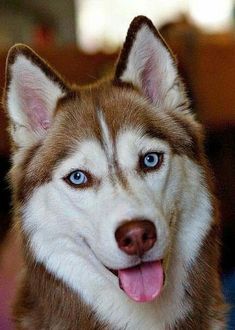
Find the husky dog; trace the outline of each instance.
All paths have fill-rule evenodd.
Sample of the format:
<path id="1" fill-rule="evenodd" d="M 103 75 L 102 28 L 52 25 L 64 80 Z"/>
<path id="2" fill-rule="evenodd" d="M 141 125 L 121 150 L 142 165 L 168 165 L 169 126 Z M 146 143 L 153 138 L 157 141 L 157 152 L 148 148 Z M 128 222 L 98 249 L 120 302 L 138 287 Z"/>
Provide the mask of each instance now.
<path id="1" fill-rule="evenodd" d="M 208 166 L 203 149 L 203 132 L 201 126 L 195 119 L 189 108 L 189 103 L 171 52 L 151 22 L 145 17 L 139 16 L 132 21 L 112 79 L 103 80 L 87 87 L 70 86 L 43 60 L 25 45 L 15 45 L 8 54 L 4 103 L 9 115 L 13 147 L 12 168 L 10 173 L 13 195 L 15 224 L 21 236 L 24 255 L 24 268 L 14 307 L 13 315 L 17 329 L 83 330 L 94 329 L 164 330 L 169 329 L 225 329 L 225 310 L 218 272 L 218 213 Z"/>

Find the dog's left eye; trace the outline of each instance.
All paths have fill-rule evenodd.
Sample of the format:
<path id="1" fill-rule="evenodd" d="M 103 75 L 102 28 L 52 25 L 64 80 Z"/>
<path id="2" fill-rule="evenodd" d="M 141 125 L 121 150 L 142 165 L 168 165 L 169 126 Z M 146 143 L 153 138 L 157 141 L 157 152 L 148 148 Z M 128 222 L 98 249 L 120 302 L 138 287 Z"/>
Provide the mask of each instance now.
<path id="1" fill-rule="evenodd" d="M 141 161 L 142 164 L 141 164 L 144 169 L 156 169 L 160 167 L 162 163 L 163 157 L 163 153 L 159 153 L 155 152 L 153 153 L 149 153 L 143 156 L 142 160 Z"/>
<path id="2" fill-rule="evenodd" d="M 87 182 L 88 180 L 87 175 L 83 172 L 79 170 L 77 170 L 71 173 L 66 177 L 65 176 L 65 181 L 71 185 L 76 187 L 80 187 L 84 186 Z"/>

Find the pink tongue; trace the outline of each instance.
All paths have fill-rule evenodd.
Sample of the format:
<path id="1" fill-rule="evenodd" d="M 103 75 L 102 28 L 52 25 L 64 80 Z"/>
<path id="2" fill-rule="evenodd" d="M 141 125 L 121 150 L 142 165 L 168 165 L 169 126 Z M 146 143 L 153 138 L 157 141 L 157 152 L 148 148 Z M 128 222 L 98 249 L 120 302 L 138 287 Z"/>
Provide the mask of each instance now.
<path id="1" fill-rule="evenodd" d="M 123 269 L 118 271 L 118 275 L 120 283 L 120 286 L 131 299 L 138 302 L 146 302 L 151 301 L 159 295 L 163 284 L 163 270 L 162 266 L 161 261 L 151 262 L 143 263 L 137 266 L 131 268 Z"/>

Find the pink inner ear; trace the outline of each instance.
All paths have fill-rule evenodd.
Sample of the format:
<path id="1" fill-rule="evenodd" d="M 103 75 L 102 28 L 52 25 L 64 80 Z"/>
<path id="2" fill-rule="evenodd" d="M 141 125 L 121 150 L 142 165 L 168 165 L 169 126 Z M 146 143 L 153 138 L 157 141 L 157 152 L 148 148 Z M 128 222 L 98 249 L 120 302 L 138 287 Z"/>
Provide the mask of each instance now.
<path id="1" fill-rule="evenodd" d="M 149 57 L 148 58 L 145 63 L 143 70 L 140 77 L 142 85 L 142 89 L 143 89 L 145 95 L 154 103 L 156 103 L 160 95 L 159 90 L 159 83 L 158 81 L 160 78 L 158 74 L 156 64 L 156 60 L 154 56 L 154 51 L 150 48 L 147 53 Z"/>
<path id="2" fill-rule="evenodd" d="M 42 99 L 43 95 L 40 95 L 40 92 L 28 87 L 24 87 L 22 92 L 23 94 L 22 98 L 23 98 L 24 109 L 29 121 L 29 123 L 33 130 L 37 131 L 42 129 L 47 130 L 50 126 L 50 122 L 49 113 L 46 105 L 44 100 Z"/>

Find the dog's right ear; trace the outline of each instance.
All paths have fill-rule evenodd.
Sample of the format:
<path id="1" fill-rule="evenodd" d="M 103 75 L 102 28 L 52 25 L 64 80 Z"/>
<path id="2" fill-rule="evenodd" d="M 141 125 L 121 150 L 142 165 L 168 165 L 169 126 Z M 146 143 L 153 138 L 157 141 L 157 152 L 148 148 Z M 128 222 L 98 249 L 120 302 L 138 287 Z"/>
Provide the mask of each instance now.
<path id="1" fill-rule="evenodd" d="M 139 16 L 134 18 L 130 25 L 125 42 L 118 61 L 114 78 L 114 82 L 118 84 L 123 83 L 127 83 L 132 85 L 138 89 L 156 108 L 169 109 L 177 109 L 181 104 L 186 104 L 186 100 L 183 87 L 178 76 L 178 72 L 174 58 L 161 36 L 152 23 L 147 17 Z"/>
<path id="2" fill-rule="evenodd" d="M 17 146 L 22 147 L 29 146 L 44 138 L 51 124 L 54 112 L 58 99 L 68 92 L 68 87 L 54 70 L 32 50 L 28 47 L 24 45 L 19 44 L 12 47 L 8 54 L 6 66 L 6 81 L 4 97 L 4 103 L 9 115 L 11 125 L 10 129 L 13 140 Z"/>

